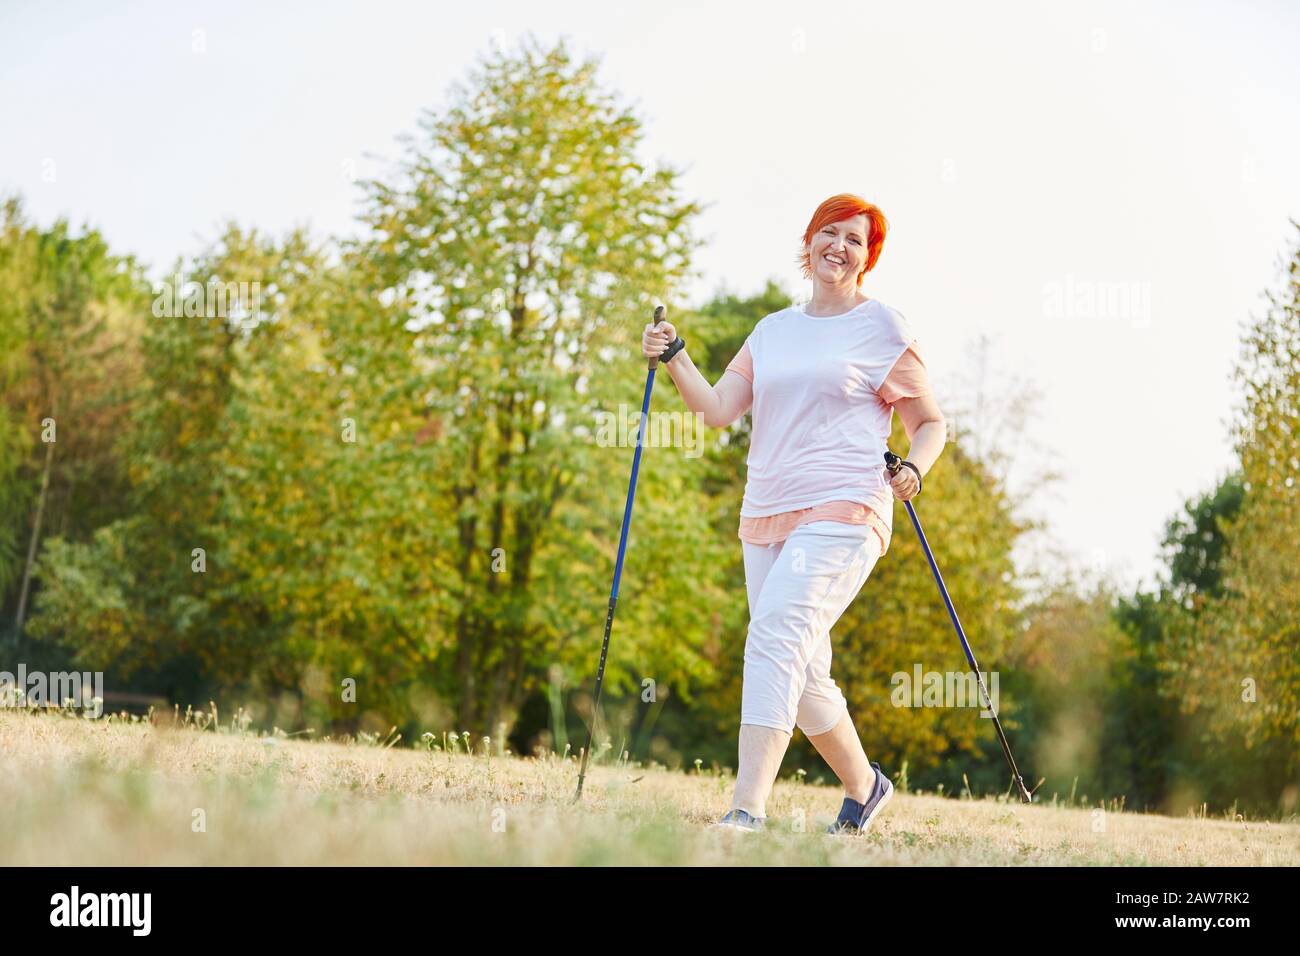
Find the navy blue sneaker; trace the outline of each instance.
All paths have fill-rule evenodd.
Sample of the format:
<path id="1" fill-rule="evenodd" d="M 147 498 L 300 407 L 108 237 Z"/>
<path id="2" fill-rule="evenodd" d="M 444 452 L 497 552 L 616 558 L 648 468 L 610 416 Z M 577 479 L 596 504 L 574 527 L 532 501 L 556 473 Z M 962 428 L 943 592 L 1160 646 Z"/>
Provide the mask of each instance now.
<path id="1" fill-rule="evenodd" d="M 745 832 L 753 832 L 763 830 L 765 826 L 766 818 L 760 818 L 754 817 L 743 809 L 732 809 L 725 814 L 719 822 L 710 825 L 709 829 L 726 829 Z"/>
<path id="2" fill-rule="evenodd" d="M 865 804 L 845 796 L 837 821 L 826 829 L 828 834 L 857 834 L 866 831 L 874 819 L 893 796 L 894 790 L 892 784 L 877 763 L 871 763 L 872 768 L 876 771 L 876 779 L 872 793 Z"/>

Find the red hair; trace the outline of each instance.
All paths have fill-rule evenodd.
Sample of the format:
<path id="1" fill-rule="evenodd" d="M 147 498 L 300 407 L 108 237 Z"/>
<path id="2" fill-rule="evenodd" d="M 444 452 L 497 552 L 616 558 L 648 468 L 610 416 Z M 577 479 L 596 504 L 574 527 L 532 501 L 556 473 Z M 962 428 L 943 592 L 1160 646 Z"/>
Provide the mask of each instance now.
<path id="1" fill-rule="evenodd" d="M 809 245 L 815 233 L 828 224 L 838 222 L 859 215 L 866 215 L 869 224 L 868 253 L 865 268 L 857 277 L 857 283 L 860 287 L 864 275 L 874 267 L 880 255 L 888 228 L 888 222 L 879 208 L 854 194 L 843 193 L 833 196 L 821 203 L 815 212 L 803 236 L 802 245 Z M 801 268 L 804 278 L 811 278 L 813 273 L 809 253 L 801 248 L 797 261 Z"/>

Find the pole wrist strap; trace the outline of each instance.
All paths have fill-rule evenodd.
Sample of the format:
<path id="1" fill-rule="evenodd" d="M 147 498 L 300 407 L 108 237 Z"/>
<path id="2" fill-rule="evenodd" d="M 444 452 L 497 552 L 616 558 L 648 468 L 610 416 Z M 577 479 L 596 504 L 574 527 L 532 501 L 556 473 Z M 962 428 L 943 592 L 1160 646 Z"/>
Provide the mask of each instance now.
<path id="1" fill-rule="evenodd" d="M 923 483 L 921 474 L 918 467 L 913 463 L 907 460 L 903 460 L 900 464 L 902 466 L 910 468 L 916 474 L 918 481 L 918 485 L 917 494 L 919 495 L 921 491 Z"/>
<path id="2" fill-rule="evenodd" d="M 684 339 L 679 335 L 658 358 L 659 363 L 666 363 L 680 351 L 687 347 Z"/>

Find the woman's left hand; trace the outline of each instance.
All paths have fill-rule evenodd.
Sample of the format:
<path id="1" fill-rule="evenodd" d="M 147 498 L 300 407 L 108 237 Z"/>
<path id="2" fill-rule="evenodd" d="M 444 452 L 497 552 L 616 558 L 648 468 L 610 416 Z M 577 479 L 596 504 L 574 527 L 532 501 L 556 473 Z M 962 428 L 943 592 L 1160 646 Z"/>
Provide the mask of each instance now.
<path id="1" fill-rule="evenodd" d="M 900 466 L 898 472 L 891 476 L 886 468 L 885 474 L 896 499 L 905 501 L 910 499 L 916 495 L 920 487 L 920 483 L 915 472 L 910 467 Z"/>

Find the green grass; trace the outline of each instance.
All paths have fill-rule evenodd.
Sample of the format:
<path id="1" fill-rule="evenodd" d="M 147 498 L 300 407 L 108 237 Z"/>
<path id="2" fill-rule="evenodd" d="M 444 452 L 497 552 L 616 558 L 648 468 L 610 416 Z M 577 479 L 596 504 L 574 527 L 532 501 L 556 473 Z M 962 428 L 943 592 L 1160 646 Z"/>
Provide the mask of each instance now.
<path id="1" fill-rule="evenodd" d="M 0 751 L 6 755 L 0 791 L 7 827 L 0 853 L 2 865 L 711 865 L 1296 865 L 1300 860 L 1300 825 L 1144 815 L 1047 805 L 1027 807 L 997 799 L 954 799 L 899 793 L 866 837 L 833 839 L 820 832 L 839 807 L 838 789 L 782 779 L 769 803 L 769 831 L 756 835 L 706 829 L 728 806 L 731 776 L 618 765 L 592 767 L 582 803 L 571 804 L 577 773 L 576 759 L 470 755 L 441 736 L 414 747 L 395 746 L 392 738 L 337 742 L 255 736 L 234 720 L 230 728 L 192 719 L 183 725 L 0 712 Z"/>

